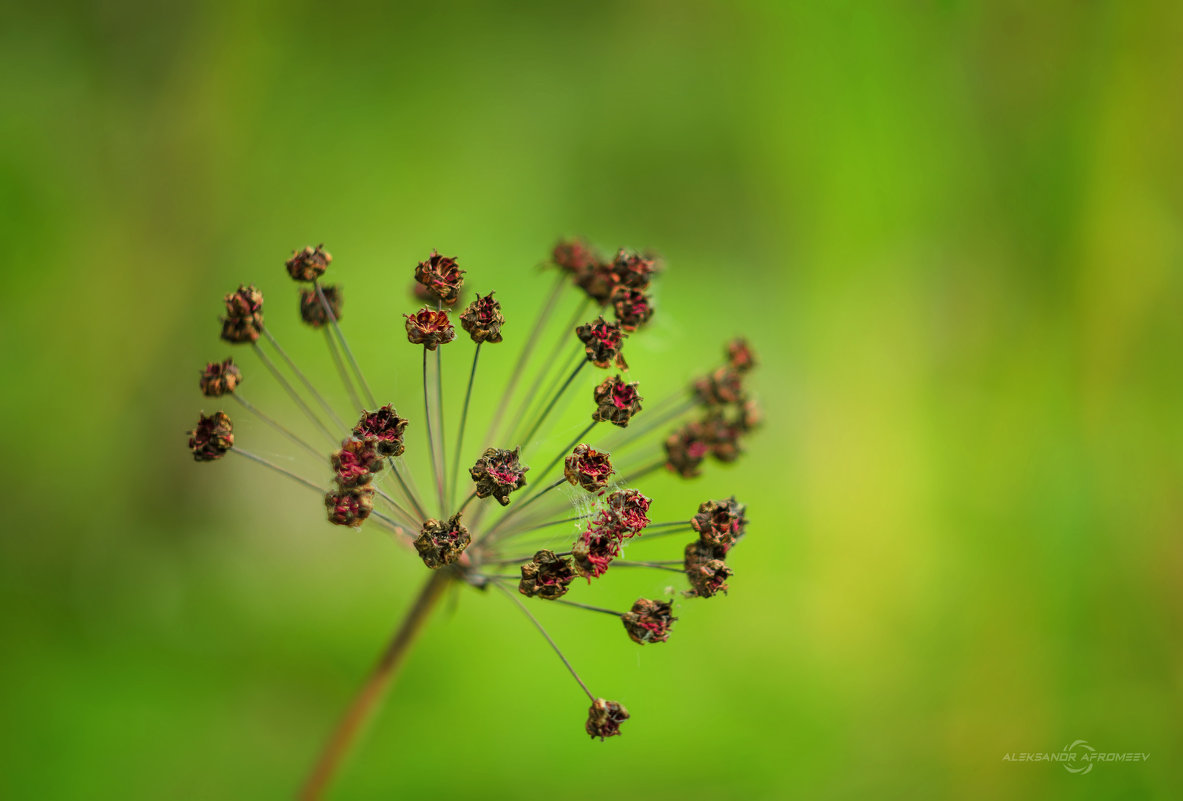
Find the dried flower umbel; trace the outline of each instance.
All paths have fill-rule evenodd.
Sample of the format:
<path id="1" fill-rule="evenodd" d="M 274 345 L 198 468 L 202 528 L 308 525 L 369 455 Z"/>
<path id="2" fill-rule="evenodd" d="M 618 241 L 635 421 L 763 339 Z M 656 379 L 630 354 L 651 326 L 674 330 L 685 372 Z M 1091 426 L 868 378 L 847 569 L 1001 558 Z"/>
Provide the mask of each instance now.
<path id="1" fill-rule="evenodd" d="M 554 649 L 591 702 L 584 730 L 599 740 L 618 735 L 629 714 L 620 703 L 596 696 L 587 687 L 527 604 L 546 603 L 617 617 L 631 641 L 644 646 L 667 642 L 675 620 L 675 601 L 640 598 L 624 612 L 573 599 L 622 568 L 682 573 L 683 598 L 709 598 L 726 592 L 733 573 L 727 561 L 747 528 L 746 507 L 734 498 L 702 501 L 694 515 L 652 523 L 652 500 L 634 485 L 657 470 L 692 479 L 711 461 L 728 464 L 741 456 L 743 440 L 759 426 L 761 415 L 745 384 L 757 360 L 745 340 L 735 339 L 724 348 L 724 361 L 670 396 L 643 404 L 639 384 L 618 373 L 596 383 L 581 371 L 588 365 L 628 371 L 623 352 L 630 336 L 640 335 L 653 315 L 652 282 L 658 271 L 656 258 L 624 249 L 608 260 L 582 240 L 568 240 L 556 246 L 551 256 L 556 282 L 531 328 L 511 313 L 508 320 L 493 292 L 464 297 L 464 273 L 455 259 L 435 252 L 413 269 L 419 310 L 404 314 L 408 346 L 422 348 L 422 416 L 400 414 L 391 403 L 380 404 L 340 328 L 342 298 L 338 287 L 319 283 L 333 261 L 322 245 L 295 250 L 285 264 L 288 276 L 299 283 L 298 311 L 305 325 L 322 333 L 351 408 L 343 415 L 302 371 L 263 323 L 263 293 L 245 284 L 224 297 L 221 338 L 229 343 L 248 344 L 305 419 L 313 436 L 268 415 L 241 396 L 242 368 L 230 360 L 207 363 L 200 378 L 204 396 L 231 398 L 249 414 L 311 456 L 315 479 L 242 449 L 263 433 L 252 426 L 239 434 L 224 411 L 200 417 L 187 442 L 195 461 L 214 461 L 231 452 L 277 472 L 319 495 L 327 522 L 350 529 L 378 526 L 417 554 L 430 577 L 310 778 L 304 797 L 320 796 L 428 613 L 449 586 L 463 585 L 504 597 L 524 613 Z M 463 299 L 470 301 L 456 317 L 474 345 L 456 437 L 446 437 L 441 346 L 457 339 L 448 311 Z M 488 378 L 477 371 L 481 349 L 507 337 L 522 348 L 500 398 L 488 396 Z M 578 306 L 528 387 L 523 383 L 539 340 L 564 294 L 575 294 Z M 696 535 L 676 559 L 632 560 L 624 551 L 674 534 Z M 574 392 L 579 399 L 579 432 L 563 430 L 559 401 Z M 480 440 L 466 437 L 470 408 L 491 414 Z M 424 432 L 423 448 L 407 443 L 407 430 Z M 409 398 L 393 397 L 405 411 Z M 418 491 L 427 482 L 435 493 Z"/>

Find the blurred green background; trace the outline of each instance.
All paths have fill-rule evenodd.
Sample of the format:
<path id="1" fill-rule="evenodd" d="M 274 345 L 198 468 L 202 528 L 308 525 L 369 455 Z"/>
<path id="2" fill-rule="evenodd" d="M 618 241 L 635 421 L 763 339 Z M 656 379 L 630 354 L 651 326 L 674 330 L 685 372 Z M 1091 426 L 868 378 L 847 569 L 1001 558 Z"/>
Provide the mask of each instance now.
<path id="1" fill-rule="evenodd" d="M 744 332 L 763 359 L 752 381 L 769 414 L 743 461 L 686 483 L 659 475 L 642 483 L 662 521 L 734 492 L 749 505 L 750 535 L 734 553 L 731 596 L 684 603 L 670 643 L 638 649 L 610 618 L 550 607 L 538 612 L 596 692 L 626 703 L 633 715 L 620 738 L 601 744 L 582 733 L 585 699 L 526 620 L 502 598 L 467 591 L 435 615 L 378 719 L 336 786 L 336 798 L 928 798 L 1174 798 L 1183 784 L 1181 293 L 1183 15 L 1177 4 L 1078 2 L 719 3 L 645 1 L 610 3 L 43 3 L 5 10 L 0 33 L 0 229 L 7 252 L 2 310 L 4 535 L 1 539 L 0 796 L 15 798 L 288 798 L 425 575 L 421 564 L 378 532 L 329 527 L 314 496 L 240 459 L 194 465 L 183 443 L 199 409 L 198 368 L 233 353 L 246 371 L 243 395 L 297 426 L 299 417 L 252 357 L 217 341 L 221 295 L 243 281 L 260 285 L 278 339 L 341 400 L 320 336 L 300 329 L 283 261 L 294 247 L 325 241 L 346 294 L 345 330 L 378 391 L 414 418 L 420 401 L 417 352 L 401 334 L 411 270 L 433 247 L 460 257 L 472 291 L 496 289 L 511 322 L 477 379 L 485 412 L 549 282 L 535 270 L 559 235 L 583 234 L 604 247 L 654 247 L 666 257 L 654 326 L 627 346 L 634 377 L 657 399 L 718 360 L 722 340 Z M 1054 765 L 1004 763 L 1006 752 L 1055 751 L 1080 738 L 1102 751 L 1149 752 L 1146 764 L 1102 764 L 1081 777 Z M 241 445 L 327 482 L 327 472 L 230 407 Z M 578 591 L 581 600 L 611 605 L 662 591 L 671 578 L 632 572 Z M 460 341 L 445 353 L 451 399 L 461 390 L 472 346 Z M 553 442 L 567 441 L 587 411 L 570 403 Z M 678 544 L 642 546 L 651 558 L 675 558 Z"/>

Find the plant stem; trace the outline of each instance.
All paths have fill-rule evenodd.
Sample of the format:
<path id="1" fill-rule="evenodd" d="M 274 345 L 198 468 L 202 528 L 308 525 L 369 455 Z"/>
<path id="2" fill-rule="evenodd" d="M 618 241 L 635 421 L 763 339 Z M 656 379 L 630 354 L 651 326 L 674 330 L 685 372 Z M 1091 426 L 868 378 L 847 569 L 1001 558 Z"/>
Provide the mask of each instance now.
<path id="1" fill-rule="evenodd" d="M 476 345 L 464 403 L 461 418 L 455 452 L 450 489 L 450 500 L 454 499 L 458 482 L 458 471 L 462 456 L 462 449 L 466 426 L 467 418 L 479 356 L 483 342 Z"/>
<path id="2" fill-rule="evenodd" d="M 327 788 L 340 768 L 363 727 L 370 718 L 400 666 L 409 648 L 451 579 L 452 573 L 444 571 L 435 571 L 426 583 L 359 692 L 354 699 L 325 747 L 299 797 L 307 801 L 322 798 Z"/>
<path id="3" fill-rule="evenodd" d="M 329 303 L 318 281 L 314 280 L 313 285 L 340 344 L 371 404 L 377 408 L 377 402 L 348 344 Z"/>

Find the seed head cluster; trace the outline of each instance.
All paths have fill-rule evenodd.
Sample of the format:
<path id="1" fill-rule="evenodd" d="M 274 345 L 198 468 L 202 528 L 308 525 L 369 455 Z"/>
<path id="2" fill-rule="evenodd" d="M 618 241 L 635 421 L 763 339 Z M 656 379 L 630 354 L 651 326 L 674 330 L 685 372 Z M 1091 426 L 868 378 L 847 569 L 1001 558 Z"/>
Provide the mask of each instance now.
<path id="1" fill-rule="evenodd" d="M 263 323 L 263 293 L 251 284 L 225 295 L 220 337 L 229 344 L 249 344 L 309 426 L 278 420 L 242 397 L 243 368 L 230 358 L 206 363 L 199 380 L 203 397 L 232 399 L 257 422 L 235 439 L 234 425 L 224 410 L 200 415 L 187 440 L 193 459 L 204 463 L 234 452 L 319 493 L 329 523 L 351 529 L 379 527 L 414 552 L 431 575 L 513 601 L 542 629 L 528 607 L 541 603 L 616 616 L 631 641 L 642 646 L 668 642 L 680 603 L 725 593 L 734 574 L 727 561 L 747 530 L 746 507 L 733 497 L 702 502 L 693 516 L 667 513 L 635 484 L 656 472 L 689 479 L 700 477 L 709 460 L 727 465 L 742 457 L 744 441 L 761 423 L 761 411 L 745 385 L 757 361 L 747 341 L 736 338 L 724 347 L 724 361 L 666 398 L 644 400 L 623 351 L 655 318 L 653 283 L 662 270 L 658 257 L 622 248 L 608 259 L 585 240 L 571 239 L 556 244 L 549 261 L 558 281 L 534 322 L 502 310 L 503 294 L 470 292 L 456 258 L 435 252 L 413 266 L 413 296 L 422 307 L 404 314 L 407 345 L 422 351 L 422 385 L 399 373 L 386 403 L 380 403 L 340 327 L 343 297 L 340 285 L 320 283 L 334 260 L 321 244 L 294 250 L 283 266 L 297 286 L 295 302 L 302 323 L 323 334 L 350 407 L 346 413 L 306 375 Z M 622 612 L 576 599 L 625 567 L 682 574 L 682 600 L 640 597 Z M 622 704 L 592 694 L 564 656 L 563 661 L 591 702 L 584 731 L 599 740 L 619 735 L 630 714 Z M 320 480 L 255 454 L 250 449 L 265 426 L 314 457 Z M 515 367 L 499 376 L 480 372 L 481 349 L 505 341 L 522 348 Z M 468 389 L 463 395 L 446 395 L 441 371 L 458 349 L 471 352 L 471 366 L 455 367 Z M 654 561 L 647 542 L 682 533 L 695 536 L 678 558 Z M 586 316 L 555 332 L 549 321 L 565 294 L 574 294 Z M 579 430 L 564 429 L 564 401 L 581 403 Z M 492 417 L 485 432 L 469 429 L 470 407 Z M 473 344 L 441 348 L 457 339 L 451 313 Z M 422 416 L 397 412 L 394 402 L 406 411 L 420 390 Z M 540 358 L 547 332 L 559 334 L 550 355 Z M 422 448 L 407 441 L 407 430 L 424 432 Z M 589 365 L 613 372 L 606 377 L 578 369 Z M 491 392 L 493 383 L 505 385 L 500 397 Z"/>

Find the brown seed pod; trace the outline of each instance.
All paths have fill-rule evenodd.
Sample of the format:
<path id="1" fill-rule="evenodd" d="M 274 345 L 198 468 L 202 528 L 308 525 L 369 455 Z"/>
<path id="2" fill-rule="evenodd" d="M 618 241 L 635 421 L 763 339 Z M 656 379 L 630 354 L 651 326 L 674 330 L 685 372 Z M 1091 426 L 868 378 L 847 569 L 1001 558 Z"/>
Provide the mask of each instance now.
<path id="1" fill-rule="evenodd" d="M 409 341 L 413 344 L 422 344 L 429 350 L 435 350 L 439 345 L 449 343 L 455 338 L 455 331 L 448 318 L 446 311 L 438 311 L 425 307 L 412 315 L 406 315 L 406 329 Z"/>
<path id="2" fill-rule="evenodd" d="M 234 440 L 232 420 L 223 412 L 219 411 L 211 415 L 199 415 L 199 420 L 195 428 L 188 432 L 189 437 L 188 446 L 194 456 L 194 460 L 200 462 L 217 460 L 233 447 Z"/>
<path id="3" fill-rule="evenodd" d="M 666 468 L 685 478 L 697 477 L 700 473 L 699 466 L 712 449 L 709 433 L 701 422 L 692 421 L 679 429 L 667 438 L 664 445 L 667 456 Z"/>
<path id="4" fill-rule="evenodd" d="M 258 340 L 262 333 L 263 325 L 263 295 L 253 286 L 240 285 L 238 289 L 224 297 L 226 313 L 222 320 L 221 339 L 234 344 L 252 343 Z"/>
<path id="5" fill-rule="evenodd" d="M 632 417 L 643 409 L 641 403 L 643 399 L 638 393 L 636 382 L 626 383 L 617 375 L 599 384 L 594 391 L 594 397 L 597 407 L 592 416 L 598 422 L 609 422 L 620 427 L 627 427 Z"/>
<path id="6" fill-rule="evenodd" d="M 700 402 L 705 405 L 713 407 L 743 403 L 746 399 L 741 373 L 733 367 L 725 366 L 717 369 L 708 375 L 696 380 L 693 385 L 693 389 Z"/>
<path id="7" fill-rule="evenodd" d="M 573 274 L 578 275 L 600 263 L 600 256 L 592 246 L 582 239 L 576 238 L 560 241 L 555 247 L 552 253 L 552 260 L 559 268 Z"/>
<path id="8" fill-rule="evenodd" d="M 325 504 L 329 521 L 333 524 L 358 528 L 368 517 L 372 511 L 374 491 L 372 487 L 364 485 L 326 493 Z"/>
<path id="9" fill-rule="evenodd" d="M 701 504 L 697 513 L 691 521 L 691 527 L 698 532 L 701 540 L 713 546 L 712 556 L 718 554 L 719 548 L 725 555 L 736 542 L 744 536 L 748 522 L 745 516 L 746 506 L 737 502 L 734 496 L 727 499 L 718 501 L 710 500 Z"/>
<path id="10" fill-rule="evenodd" d="M 620 617 L 630 638 L 639 644 L 667 642 L 672 624 L 678 619 L 672 616 L 672 603 L 640 598 L 634 604 L 629 612 Z"/>
<path id="11" fill-rule="evenodd" d="M 620 552 L 622 537 L 619 530 L 602 514 L 596 521 L 591 523 L 576 541 L 572 548 L 572 555 L 574 567 L 581 576 L 588 579 L 597 578 L 606 572 L 610 563 Z"/>
<path id="12" fill-rule="evenodd" d="M 435 569 L 454 563 L 458 560 L 471 541 L 467 528 L 459 522 L 461 516 L 458 512 L 445 522 L 431 518 L 425 521 L 420 534 L 413 544 L 427 567 Z"/>
<path id="13" fill-rule="evenodd" d="M 487 449 L 470 470 L 470 475 L 475 483 L 475 490 L 478 498 L 492 496 L 503 506 L 508 505 L 510 493 L 526 485 L 525 473 L 530 469 L 520 464 L 520 446 L 511 451 L 493 448 Z"/>
<path id="14" fill-rule="evenodd" d="M 722 559 L 724 552 L 722 548 L 700 539 L 688 545 L 685 551 L 684 565 L 688 580 L 692 588 L 687 594 L 692 597 L 711 597 L 720 592 L 726 593 L 728 588 L 725 581 L 734 574 Z"/>
<path id="15" fill-rule="evenodd" d="M 736 338 L 727 344 L 725 353 L 729 366 L 741 373 L 746 373 L 758 365 L 756 358 L 745 338 Z"/>
<path id="16" fill-rule="evenodd" d="M 431 297 L 450 307 L 458 300 L 463 283 L 464 270 L 459 269 L 455 258 L 442 256 L 434 249 L 428 259 L 418 264 L 415 273 L 415 280 L 422 285 Z"/>
<path id="17" fill-rule="evenodd" d="M 301 282 L 310 282 L 315 280 L 323 274 L 332 260 L 331 254 L 324 250 L 324 245 L 320 244 L 314 248 L 310 246 L 298 251 L 293 251 L 293 256 L 284 263 L 292 279 Z"/>
<path id="18" fill-rule="evenodd" d="M 620 352 L 624 341 L 624 334 L 619 326 L 606 322 L 601 314 L 596 321 L 576 327 L 576 335 L 584 345 L 588 360 L 597 367 L 606 368 L 614 363 L 619 369 L 627 369 L 627 365 Z"/>
<path id="19" fill-rule="evenodd" d="M 478 293 L 476 298 L 464 311 L 460 316 L 461 325 L 475 343 L 489 342 L 498 343 L 502 341 L 501 328 L 505 321 L 501 311 L 500 303 L 493 298 L 494 293 L 492 292 L 482 298 Z"/>
<path id="20" fill-rule="evenodd" d="M 619 284 L 613 291 L 610 300 L 617 322 L 624 331 L 632 333 L 651 319 L 654 311 L 651 299 L 644 291 L 635 289 Z"/>
<path id="21" fill-rule="evenodd" d="M 640 534 L 650 523 L 647 513 L 652 501 L 637 489 L 619 489 L 606 496 L 604 513 L 612 522 L 612 526 L 624 538 Z"/>
<path id="22" fill-rule="evenodd" d="M 602 741 L 607 737 L 619 735 L 621 724 L 630 717 L 628 711 L 619 703 L 601 698 L 596 698 L 589 709 L 589 715 L 585 726 L 586 730 L 593 739 L 599 737 Z"/>
<path id="23" fill-rule="evenodd" d="M 609 477 L 615 473 L 607 453 L 596 451 L 586 444 L 579 444 L 574 449 L 572 455 L 566 457 L 564 464 L 564 474 L 569 483 L 574 486 L 581 486 L 584 490 L 594 493 L 602 492 L 608 483 Z"/>
<path id="24" fill-rule="evenodd" d="M 657 270 L 655 258 L 639 254 L 622 248 L 617 252 L 612 268 L 619 284 L 634 289 L 643 290 L 647 288 Z"/>
<path id="25" fill-rule="evenodd" d="M 353 439 L 344 442 L 341 449 L 331 454 L 331 463 L 335 472 L 335 480 L 342 489 L 368 484 L 374 475 L 383 468 L 383 462 L 371 440 Z"/>
<path id="26" fill-rule="evenodd" d="M 408 420 L 400 417 L 392 406 L 388 404 L 373 412 L 363 411 L 361 418 L 352 431 L 354 437 L 371 442 L 379 454 L 385 457 L 397 457 L 405 451 L 403 439 Z"/>
<path id="27" fill-rule="evenodd" d="M 555 600 L 565 595 L 575 576 L 571 558 L 559 557 L 553 551 L 544 549 L 535 553 L 531 561 L 521 566 L 521 578 L 518 592 L 529 597 L 537 597 L 547 600 Z"/>
<path id="28" fill-rule="evenodd" d="M 242 379 L 242 374 L 231 358 L 224 361 L 207 363 L 201 375 L 200 386 L 202 394 L 208 397 L 218 397 L 224 394 L 232 394 Z"/>
<path id="29" fill-rule="evenodd" d="M 307 290 L 301 290 L 300 301 L 300 314 L 303 322 L 313 328 L 317 329 L 329 324 L 334 320 L 339 322 L 342 318 L 343 294 L 338 285 L 321 285 L 321 290 L 332 314 L 331 319 L 315 289 Z"/>

